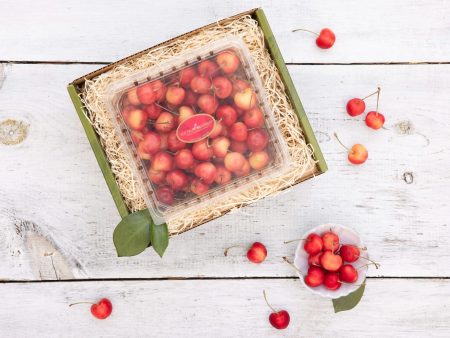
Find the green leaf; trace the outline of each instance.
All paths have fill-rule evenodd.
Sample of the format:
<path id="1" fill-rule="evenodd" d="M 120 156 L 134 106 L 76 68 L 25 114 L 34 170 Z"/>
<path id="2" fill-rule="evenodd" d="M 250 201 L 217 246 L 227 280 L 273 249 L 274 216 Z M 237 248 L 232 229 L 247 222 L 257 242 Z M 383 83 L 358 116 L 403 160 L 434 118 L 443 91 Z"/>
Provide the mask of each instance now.
<path id="1" fill-rule="evenodd" d="M 148 246 L 150 242 L 150 229 L 152 221 L 147 209 L 132 213 L 122 219 L 115 229 L 113 235 L 113 239 L 116 250 L 119 257 L 136 255 L 144 251 Z"/>
<path id="2" fill-rule="evenodd" d="M 336 313 L 353 309 L 360 301 L 364 293 L 365 289 L 365 280 L 364 282 L 358 289 L 346 296 L 335 299 L 332 300 L 334 309 L 335 314 Z"/>
<path id="3" fill-rule="evenodd" d="M 158 254 L 158 255 L 162 258 L 165 251 L 168 246 L 169 239 L 169 235 L 168 231 L 167 224 L 155 225 L 152 221 L 150 228 L 150 238 L 151 244 L 153 248 Z"/>

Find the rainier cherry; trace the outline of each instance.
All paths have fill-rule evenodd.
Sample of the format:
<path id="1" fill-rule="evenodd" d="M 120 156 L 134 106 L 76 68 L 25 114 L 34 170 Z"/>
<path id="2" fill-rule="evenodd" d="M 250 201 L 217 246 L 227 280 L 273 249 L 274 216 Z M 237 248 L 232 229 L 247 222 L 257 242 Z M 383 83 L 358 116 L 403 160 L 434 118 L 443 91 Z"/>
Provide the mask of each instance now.
<path id="1" fill-rule="evenodd" d="M 322 255 L 322 252 L 318 252 L 318 253 L 311 255 L 309 255 L 308 260 L 308 264 L 311 266 L 316 266 L 320 267 L 320 259 Z"/>
<path id="2" fill-rule="evenodd" d="M 159 151 L 161 142 L 161 138 L 159 134 L 154 132 L 149 132 L 144 135 L 144 136 L 142 141 L 140 142 L 139 147 L 146 153 L 150 154 L 154 154 Z"/>
<path id="3" fill-rule="evenodd" d="M 359 98 L 354 98 L 348 101 L 347 105 L 346 106 L 347 113 L 352 117 L 357 116 L 363 113 L 366 107 L 364 100 L 374 95 L 379 93 L 380 88 L 378 88 L 378 90 L 373 93 L 372 93 L 361 99 Z"/>
<path id="4" fill-rule="evenodd" d="M 330 231 L 323 233 L 322 236 L 323 246 L 324 250 L 329 250 L 333 252 L 335 252 L 339 247 L 339 237 L 334 233 Z"/>
<path id="5" fill-rule="evenodd" d="M 245 159 L 242 168 L 234 172 L 234 174 L 238 177 L 242 177 L 246 176 L 250 173 L 251 169 L 251 167 L 249 161 Z"/>
<path id="6" fill-rule="evenodd" d="M 155 123 L 155 129 L 161 132 L 168 132 L 175 128 L 176 121 L 174 115 L 166 111 L 163 111 L 159 116 Z"/>
<path id="7" fill-rule="evenodd" d="M 366 116 L 365 121 L 366 125 L 375 130 L 379 129 L 384 126 L 385 119 L 384 115 L 378 112 L 379 98 L 381 89 L 378 87 L 377 95 L 377 99 L 376 110 L 374 111 L 370 111 Z"/>
<path id="8" fill-rule="evenodd" d="M 245 157 L 240 153 L 236 152 L 231 152 L 226 155 L 224 161 L 224 165 L 226 169 L 232 172 L 236 172 L 242 170 L 243 167 L 246 161 Z"/>
<path id="9" fill-rule="evenodd" d="M 256 128 L 260 127 L 264 125 L 264 118 L 263 114 L 259 108 L 257 107 L 256 107 L 250 110 L 249 110 L 244 114 L 243 121 L 247 126 L 249 128 Z"/>
<path id="10" fill-rule="evenodd" d="M 340 249 L 340 255 L 343 259 L 344 261 L 349 262 L 354 262 L 358 260 L 360 256 L 360 249 L 354 245 L 342 245 L 342 247 Z"/>
<path id="11" fill-rule="evenodd" d="M 137 93 L 137 87 L 134 87 L 129 90 L 128 89 L 127 95 L 128 101 L 133 105 L 138 105 L 142 103 L 139 100 Z"/>
<path id="12" fill-rule="evenodd" d="M 314 233 L 311 234 L 309 234 L 305 240 L 304 247 L 304 249 L 308 254 L 313 255 L 311 254 L 316 254 L 322 251 L 323 245 L 322 237 Z"/>
<path id="13" fill-rule="evenodd" d="M 112 308 L 112 303 L 106 298 L 102 298 L 98 303 L 84 302 L 79 302 L 71 304 L 68 306 L 70 307 L 74 305 L 81 304 L 91 304 L 91 306 L 90 310 L 93 316 L 94 316 L 99 319 L 105 319 L 111 315 L 113 307 Z"/>
<path id="14" fill-rule="evenodd" d="M 348 161 L 354 164 L 361 164 L 365 162 L 367 160 L 368 156 L 368 152 L 366 148 L 362 145 L 361 144 L 357 144 L 353 145 L 351 149 L 347 148 L 339 139 L 336 133 L 334 134 L 339 143 L 348 151 Z"/>
<path id="15" fill-rule="evenodd" d="M 166 95 L 166 99 L 168 103 L 175 106 L 180 105 L 183 101 L 185 97 L 185 90 L 181 87 L 174 86 L 170 86 L 167 90 Z"/>
<path id="16" fill-rule="evenodd" d="M 173 169 L 173 159 L 171 155 L 165 152 L 161 151 L 158 151 L 153 157 L 151 168 L 154 171 L 169 171 Z"/>
<path id="17" fill-rule="evenodd" d="M 340 288 L 342 284 L 339 279 L 339 276 L 337 272 L 326 272 L 324 278 L 323 284 L 327 289 L 332 290 L 336 290 Z"/>
<path id="18" fill-rule="evenodd" d="M 247 253 L 247 257 L 250 262 L 258 264 L 263 262 L 266 258 L 267 256 L 267 250 L 263 243 L 257 242 L 255 242 L 248 248 Z M 228 251 L 232 248 L 241 247 L 243 247 L 239 245 L 235 245 L 228 248 L 224 250 L 224 256 L 228 256 Z"/>
<path id="19" fill-rule="evenodd" d="M 265 246 L 261 243 L 260 242 L 256 242 L 251 245 L 251 246 L 247 252 L 247 256 L 248 260 L 252 262 L 257 264 L 261 263 L 266 259 L 267 255 L 267 250 Z"/>
<path id="20" fill-rule="evenodd" d="M 211 146 L 213 150 L 214 154 L 215 157 L 220 158 L 224 158 L 227 154 L 231 143 L 229 139 L 226 137 L 221 136 L 213 140 Z"/>
<path id="21" fill-rule="evenodd" d="M 217 63 L 224 73 L 229 74 L 234 73 L 240 65 L 240 61 L 237 55 L 231 51 L 227 50 L 218 54 L 216 58 Z"/>
<path id="22" fill-rule="evenodd" d="M 249 131 L 248 133 L 247 142 L 248 147 L 250 151 L 255 152 L 263 150 L 267 145 L 269 141 L 269 137 L 266 131 L 262 129 L 258 128 L 259 129 L 254 129 Z"/>
<path id="23" fill-rule="evenodd" d="M 160 106 L 156 104 L 146 105 L 145 111 L 147 114 L 147 116 L 149 119 L 156 120 L 159 116 L 162 110 Z"/>
<path id="24" fill-rule="evenodd" d="M 203 182 L 201 179 L 196 178 L 194 179 L 193 179 L 190 185 L 190 190 L 195 194 L 200 196 L 208 192 L 209 188 L 209 185 Z"/>
<path id="25" fill-rule="evenodd" d="M 173 190 L 178 191 L 183 189 L 187 186 L 188 182 L 188 178 L 187 175 L 181 170 L 177 169 L 167 173 L 166 177 L 166 181 L 170 186 Z"/>
<path id="26" fill-rule="evenodd" d="M 320 259 L 320 263 L 323 268 L 329 271 L 330 271 L 334 272 L 339 270 L 342 265 L 343 262 L 342 257 L 336 254 L 329 250 L 325 250 L 321 256 Z"/>
<path id="27" fill-rule="evenodd" d="M 214 78 L 212 82 L 214 91 L 215 94 L 218 98 L 223 99 L 227 98 L 232 92 L 233 88 L 232 83 L 225 77 L 219 76 Z"/>
<path id="28" fill-rule="evenodd" d="M 339 277 L 340 281 L 347 283 L 353 283 L 357 281 L 358 277 L 358 272 L 353 266 L 349 264 L 344 264 L 339 270 Z"/>
<path id="29" fill-rule="evenodd" d="M 252 168 L 256 170 L 260 170 L 267 166 L 270 161 L 270 157 L 266 151 L 256 151 L 258 152 L 254 152 L 249 156 L 248 161 L 251 167 Z"/>
<path id="30" fill-rule="evenodd" d="M 208 94 L 203 94 L 198 98 L 197 103 L 198 107 L 200 108 L 202 112 L 210 115 L 214 114 L 219 104 L 217 99 L 212 95 Z"/>
<path id="31" fill-rule="evenodd" d="M 194 67 L 187 67 L 189 68 L 182 69 L 179 73 L 179 80 L 180 84 L 184 87 L 189 87 L 191 79 L 197 75 L 197 73 Z"/>
<path id="32" fill-rule="evenodd" d="M 233 140 L 242 142 L 243 141 L 247 140 L 248 133 L 248 129 L 246 125 L 242 122 L 236 122 L 231 126 L 230 131 L 230 136 Z"/>
<path id="33" fill-rule="evenodd" d="M 172 189 L 168 186 L 160 186 L 156 191 L 156 195 L 158 199 L 158 200 L 167 205 L 172 205 L 174 201 L 174 193 Z"/>
<path id="34" fill-rule="evenodd" d="M 187 169 L 192 167 L 195 161 L 193 156 L 191 150 L 187 149 L 182 149 L 176 153 L 174 157 L 175 163 L 176 166 L 181 169 Z"/>
<path id="35" fill-rule="evenodd" d="M 202 162 L 196 166 L 194 171 L 195 175 L 208 185 L 213 183 L 215 181 L 217 173 L 217 169 L 216 169 L 215 165 L 210 162 Z"/>
<path id="36" fill-rule="evenodd" d="M 195 93 L 202 94 L 208 94 L 211 88 L 211 81 L 208 77 L 204 76 L 196 76 L 194 77 L 193 77 L 190 83 L 190 86 L 193 92 Z"/>
<path id="37" fill-rule="evenodd" d="M 257 98 L 255 93 L 252 88 L 245 88 L 244 90 L 237 92 L 234 96 L 234 102 L 237 107 L 242 109 L 244 110 L 248 110 L 253 108 L 256 106 Z"/>
<path id="38" fill-rule="evenodd" d="M 200 63 L 197 68 L 198 69 L 198 73 L 202 76 L 207 76 L 205 77 L 211 78 L 215 76 L 216 74 L 220 69 L 218 65 L 217 64 L 210 60 L 205 60 Z"/>
<path id="39" fill-rule="evenodd" d="M 263 294 L 265 301 L 268 306 L 272 311 L 272 312 L 269 316 L 269 321 L 271 325 L 275 328 L 280 330 L 288 327 L 290 321 L 290 317 L 288 312 L 284 310 L 276 311 L 268 302 L 266 294 L 264 289 Z"/>
<path id="40" fill-rule="evenodd" d="M 231 172 L 221 165 L 218 165 L 217 168 L 217 174 L 215 180 L 216 183 L 220 185 L 226 184 L 227 183 L 231 181 L 232 176 Z"/>
<path id="41" fill-rule="evenodd" d="M 307 274 L 304 278 L 305 283 L 309 286 L 312 287 L 316 287 L 322 284 L 324 280 L 324 271 L 319 267 L 314 266 L 310 266 Z"/>
<path id="42" fill-rule="evenodd" d="M 237 118 L 238 115 L 236 111 L 232 106 L 228 105 L 220 105 L 217 110 L 216 113 L 216 118 L 220 120 L 221 119 L 223 124 L 226 126 L 230 126 L 234 124 L 236 122 Z"/>
<path id="43" fill-rule="evenodd" d="M 193 144 L 192 149 L 192 153 L 195 159 L 202 161 L 209 161 L 209 160 L 213 155 L 213 150 L 208 143 L 207 139 L 204 139 Z"/>
<path id="44" fill-rule="evenodd" d="M 327 28 L 324 28 L 318 33 L 309 30 L 303 29 L 296 29 L 291 32 L 304 31 L 317 35 L 316 44 L 319 48 L 325 49 L 328 49 L 332 47 L 335 43 L 336 37 L 334 33 L 331 29 Z"/>
<path id="45" fill-rule="evenodd" d="M 140 102 L 144 104 L 151 104 L 155 102 L 157 100 L 157 96 L 152 84 L 153 83 L 147 83 L 137 87 L 137 96 Z"/>
<path id="46" fill-rule="evenodd" d="M 164 184 L 166 181 L 166 172 L 164 171 L 154 171 L 150 168 L 148 171 L 148 176 L 151 182 L 155 183 L 156 184 Z"/>
<path id="47" fill-rule="evenodd" d="M 147 116 L 146 112 L 140 109 L 136 108 L 135 109 L 127 110 L 123 112 L 122 113 L 128 126 L 131 128 L 135 130 L 141 130 L 145 128 L 146 124 Z"/>

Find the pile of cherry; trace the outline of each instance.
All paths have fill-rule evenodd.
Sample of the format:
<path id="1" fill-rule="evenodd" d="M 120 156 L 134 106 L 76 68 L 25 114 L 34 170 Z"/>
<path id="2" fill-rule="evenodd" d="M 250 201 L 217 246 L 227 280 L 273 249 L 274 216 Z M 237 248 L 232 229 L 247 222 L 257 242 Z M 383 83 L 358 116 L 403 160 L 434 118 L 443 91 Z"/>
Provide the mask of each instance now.
<path id="1" fill-rule="evenodd" d="M 232 51 L 226 50 L 216 56 L 184 69 L 161 80 L 156 80 L 130 89 L 124 96 L 122 103 L 122 115 L 131 132 L 132 139 L 136 147 L 138 156 L 145 161 L 149 179 L 156 187 L 156 195 L 161 202 L 171 206 L 175 200 L 183 199 L 187 194 L 204 195 L 214 186 L 225 185 L 233 179 L 246 176 L 252 171 L 258 171 L 264 168 L 270 163 L 271 157 L 267 147 L 270 138 L 266 131 L 264 115 L 258 105 L 256 93 L 245 77 L 239 57 Z M 214 127 L 208 137 L 193 143 L 182 142 L 176 132 L 180 123 L 198 114 L 207 114 L 215 118 Z"/>
<path id="2" fill-rule="evenodd" d="M 354 245 L 347 244 L 341 245 L 338 236 L 330 230 L 321 235 L 314 233 L 308 235 L 304 243 L 304 249 L 309 256 L 308 261 L 309 266 L 307 274 L 304 278 L 304 282 L 310 287 L 314 288 L 321 285 L 330 290 L 338 290 L 343 283 L 355 283 L 358 279 L 358 269 L 348 263 L 355 263 L 359 258 L 367 259 L 359 255 L 361 248 Z"/>

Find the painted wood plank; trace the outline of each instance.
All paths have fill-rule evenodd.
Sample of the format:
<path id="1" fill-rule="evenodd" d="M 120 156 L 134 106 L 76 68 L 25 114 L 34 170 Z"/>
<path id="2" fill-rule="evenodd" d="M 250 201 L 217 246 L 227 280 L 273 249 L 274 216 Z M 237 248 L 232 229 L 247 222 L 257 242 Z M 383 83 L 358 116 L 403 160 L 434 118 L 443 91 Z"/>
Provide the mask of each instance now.
<path id="1" fill-rule="evenodd" d="M 382 263 L 381 270 L 370 270 L 370 276 L 450 276 L 450 255 L 448 248 L 450 233 L 448 219 L 449 201 L 445 197 L 450 187 L 448 133 L 450 118 L 447 112 L 450 69 L 449 65 L 376 66 L 291 66 L 290 70 L 330 168 L 326 174 L 273 198 L 264 200 L 172 239 L 166 255 L 162 261 L 151 250 L 135 258 L 116 258 L 111 236 L 119 216 L 64 86 L 72 79 L 98 67 L 94 65 L 13 65 L 6 68 L 6 78 L 0 93 L 0 120 L 10 117 L 29 123 L 29 135 L 21 145 L 0 148 L 0 189 L 2 193 L 0 200 L 0 280 L 90 278 L 179 277 L 294 276 L 292 269 L 281 261 L 284 255 L 293 256 L 295 244 L 283 245 L 284 240 L 298 238 L 304 231 L 318 224 L 333 221 L 354 228 L 361 234 L 369 248 L 371 256 Z M 361 118 L 351 119 L 343 112 L 346 100 L 354 96 L 362 96 L 373 91 L 376 85 L 383 86 L 380 109 L 386 113 L 388 130 L 374 131 L 365 128 Z M 270 251 L 267 261 L 260 266 L 247 263 L 242 251 L 236 250 L 226 259 L 222 253 L 224 248 L 239 243 L 248 244 L 256 240 L 264 242 Z M 345 143 L 365 143 L 369 150 L 369 161 L 359 168 L 347 164 L 345 152 L 331 136 L 335 130 Z M 373 98 L 366 103 L 373 108 L 375 102 Z"/>
<path id="2" fill-rule="evenodd" d="M 260 280 L 137 281 L 118 282 L 28 283 L 0 284 L 0 295 L 2 302 L 0 309 L 0 323 L 3 335 L 9 337 L 60 337 L 63 332 L 65 337 L 145 337 L 149 336 L 170 337 L 338 337 L 366 336 L 371 337 L 449 337 L 450 312 L 444 310 L 448 305 L 447 301 L 450 296 L 450 280 L 369 280 L 364 297 L 355 310 L 334 315 L 330 301 L 311 294 L 295 280 Z M 89 305 L 80 305 L 69 308 L 69 303 L 96 299 L 107 296 L 113 303 L 113 314 L 103 322 L 92 317 L 89 311 Z M 278 331 L 271 327 L 267 319 L 271 311 L 264 302 L 262 294 L 264 288 L 268 294 L 269 300 L 276 309 L 285 309 L 290 313 L 291 323 L 286 330 Z"/>
<path id="3" fill-rule="evenodd" d="M 426 1 L 406 0 L 360 1 L 356 0 L 336 1 L 325 1 L 289 0 L 282 3 L 273 0 L 259 1 L 206 0 L 185 2 L 170 0 L 158 3 L 141 0 L 132 3 L 116 1 L 78 1 L 70 0 L 62 2 L 47 0 L 36 2 L 27 2 L 26 7 L 21 1 L 3 0 L 0 5 L 0 23 L 2 42 L 0 46 L 0 60 L 64 61 L 113 61 L 214 21 L 260 6 L 264 9 L 287 62 L 311 62 L 315 63 L 346 62 L 450 61 L 450 47 L 448 43 L 450 32 L 447 19 L 450 15 L 450 7 L 446 0 L 434 0 Z M 337 41 L 332 50 L 326 51 L 316 48 L 313 36 L 307 33 L 291 33 L 294 28 L 305 28 L 317 31 L 326 26 L 330 27 L 337 33 Z"/>

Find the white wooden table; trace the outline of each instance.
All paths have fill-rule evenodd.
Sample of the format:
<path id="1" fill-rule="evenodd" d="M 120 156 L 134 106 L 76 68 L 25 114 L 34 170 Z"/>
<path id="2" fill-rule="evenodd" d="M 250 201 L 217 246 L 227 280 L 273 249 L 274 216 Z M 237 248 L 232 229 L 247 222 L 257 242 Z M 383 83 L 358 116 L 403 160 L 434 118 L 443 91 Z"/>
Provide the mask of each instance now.
<path id="1" fill-rule="evenodd" d="M 0 86 L 0 121 L 10 118 L 30 124 L 26 140 L 17 146 L 0 146 L 0 337 L 266 337 L 270 336 L 307 337 L 450 336 L 450 131 L 450 3 L 444 0 L 322 1 L 246 1 L 202 0 L 183 2 L 172 0 L 160 1 L 32 1 L 2 0 L 0 4 L 0 61 L 5 64 L 6 78 Z M 150 250 L 134 258 L 116 258 L 111 236 L 119 216 L 65 88 L 69 81 L 107 63 L 213 21 L 261 5 L 266 12 L 330 168 L 329 172 L 273 199 L 264 200 L 172 239 L 163 261 Z M 381 263 L 381 269 L 370 271 L 364 298 L 355 310 L 334 315 L 331 302 L 314 296 L 302 287 L 291 267 L 281 261 L 284 255 L 292 256 L 296 244 L 284 245 L 282 241 L 299 237 L 306 229 L 331 220 L 356 229 L 368 245 L 371 255 Z M 378 84 L 382 87 L 380 110 L 387 116 L 386 130 L 374 131 L 365 128 L 361 118 L 351 119 L 343 112 L 347 99 L 373 92 Z M 249 264 L 242 254 L 223 257 L 223 248 L 238 243 L 247 244 L 257 240 L 266 243 L 270 255 L 262 265 Z M 291 313 L 292 323 L 286 331 L 275 331 L 267 322 L 268 311 L 261 294 L 266 289 L 274 306 L 287 309 Z M 70 302 L 109 297 L 115 306 L 112 316 L 104 322 L 91 317 L 86 306 L 68 307 Z M 365 165 L 358 167 L 347 164 L 345 152 L 332 137 L 336 131 L 345 143 L 365 143 L 371 156 Z M 327 25 L 337 33 L 337 43 L 330 51 L 319 50 L 310 35 L 290 31 L 300 27 L 318 30 Z"/>

